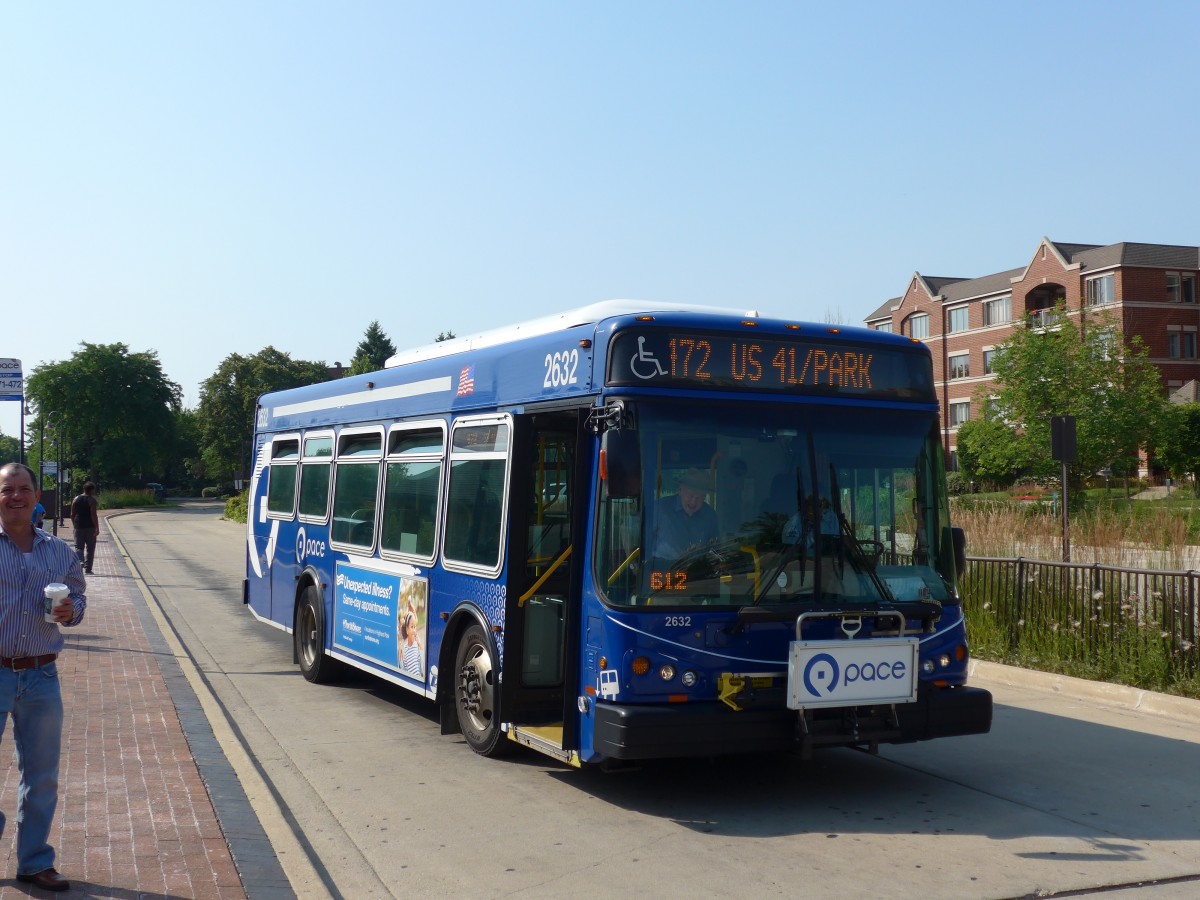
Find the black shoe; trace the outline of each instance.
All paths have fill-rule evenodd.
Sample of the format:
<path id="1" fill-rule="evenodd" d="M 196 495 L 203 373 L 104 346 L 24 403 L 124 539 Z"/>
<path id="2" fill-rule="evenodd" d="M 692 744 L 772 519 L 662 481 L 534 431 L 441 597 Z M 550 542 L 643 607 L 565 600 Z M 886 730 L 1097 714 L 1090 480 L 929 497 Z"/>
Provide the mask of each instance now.
<path id="1" fill-rule="evenodd" d="M 86 575 L 87 574 L 93 574 L 93 570 L 90 568 L 88 568 L 84 570 Z"/>
<path id="2" fill-rule="evenodd" d="M 52 867 L 35 874 L 25 875 L 17 874 L 17 880 L 28 883 L 48 891 L 59 892 L 70 890 L 70 883 Z"/>

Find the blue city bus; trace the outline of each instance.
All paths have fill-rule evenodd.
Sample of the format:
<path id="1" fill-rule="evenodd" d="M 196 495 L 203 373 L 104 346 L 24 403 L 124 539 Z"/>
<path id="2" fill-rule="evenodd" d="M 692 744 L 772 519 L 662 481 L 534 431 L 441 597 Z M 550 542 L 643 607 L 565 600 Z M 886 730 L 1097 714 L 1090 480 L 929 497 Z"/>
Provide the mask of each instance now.
<path id="1" fill-rule="evenodd" d="M 760 318 L 754 311 L 702 309 L 615 301 L 398 354 L 379 372 L 263 395 L 257 409 L 248 520 L 246 600 L 254 617 L 292 634 L 295 661 L 309 682 L 326 682 L 351 665 L 436 702 L 443 734 L 461 733 L 472 749 L 488 757 L 522 744 L 574 766 L 656 758 L 789 751 L 806 756 L 822 745 L 862 748 L 989 731 L 992 696 L 966 684 L 968 649 L 957 581 L 966 553 L 962 531 L 951 526 L 930 351 L 919 341 L 874 331 Z"/>

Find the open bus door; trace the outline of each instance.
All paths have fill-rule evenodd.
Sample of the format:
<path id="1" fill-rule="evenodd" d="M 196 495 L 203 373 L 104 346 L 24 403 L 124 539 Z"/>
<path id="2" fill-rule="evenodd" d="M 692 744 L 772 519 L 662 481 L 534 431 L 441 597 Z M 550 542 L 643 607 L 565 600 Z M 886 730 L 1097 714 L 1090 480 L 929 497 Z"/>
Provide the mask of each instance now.
<path id="1" fill-rule="evenodd" d="M 518 742 L 577 766 L 578 731 L 575 706 L 578 657 L 580 600 L 580 573 L 586 509 L 580 489 L 587 469 L 581 451 L 586 410 L 549 412 L 515 417 L 514 458 L 510 497 L 510 542 L 504 640 L 504 676 L 501 688 L 501 710 L 504 720 L 515 725 L 509 736 Z"/>

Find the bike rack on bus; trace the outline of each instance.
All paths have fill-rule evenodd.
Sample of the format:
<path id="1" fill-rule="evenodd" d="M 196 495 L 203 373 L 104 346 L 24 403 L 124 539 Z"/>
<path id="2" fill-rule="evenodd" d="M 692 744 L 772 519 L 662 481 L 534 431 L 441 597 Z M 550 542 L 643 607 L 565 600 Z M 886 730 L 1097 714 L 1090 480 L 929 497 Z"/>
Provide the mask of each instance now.
<path id="1" fill-rule="evenodd" d="M 861 613 L 853 613 L 844 611 L 808 611 L 801 614 L 796 621 L 796 640 L 803 640 L 803 627 L 806 619 L 814 619 L 837 618 L 841 620 L 841 629 L 847 639 L 854 639 L 861 629 L 863 618 L 894 618 L 898 620 L 897 633 L 903 635 L 906 625 L 904 614 L 896 610 L 883 610 L 865 615 Z M 854 625 L 852 629 L 848 626 Z"/>

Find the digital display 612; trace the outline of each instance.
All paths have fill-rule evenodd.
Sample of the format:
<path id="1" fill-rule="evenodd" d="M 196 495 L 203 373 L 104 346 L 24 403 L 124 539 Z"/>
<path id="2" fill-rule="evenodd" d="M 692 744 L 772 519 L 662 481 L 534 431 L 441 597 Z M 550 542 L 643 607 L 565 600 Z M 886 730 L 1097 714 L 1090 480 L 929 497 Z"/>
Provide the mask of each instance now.
<path id="1" fill-rule="evenodd" d="M 919 347 L 902 347 L 837 340 L 792 339 L 757 335 L 641 329 L 633 329 L 616 334 L 609 356 L 607 380 L 608 385 L 645 386 L 827 395 L 926 402 L 936 402 L 930 356 Z"/>

